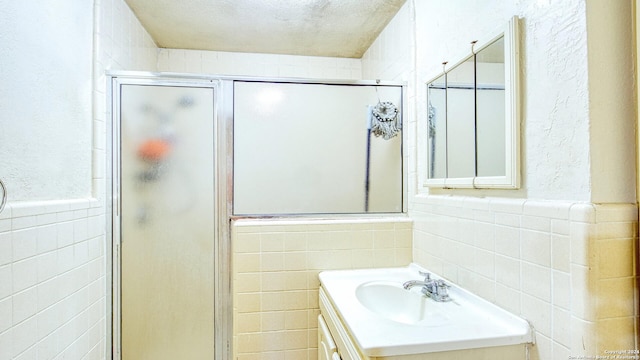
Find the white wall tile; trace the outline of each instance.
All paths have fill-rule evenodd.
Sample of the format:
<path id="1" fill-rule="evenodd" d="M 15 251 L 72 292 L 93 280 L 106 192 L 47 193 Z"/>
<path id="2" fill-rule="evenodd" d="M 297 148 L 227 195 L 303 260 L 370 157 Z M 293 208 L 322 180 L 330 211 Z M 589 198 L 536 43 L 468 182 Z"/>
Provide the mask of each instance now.
<path id="1" fill-rule="evenodd" d="M 521 216 L 521 224 L 522 228 L 531 230 L 544 232 L 546 233 L 550 232 L 551 223 L 551 219 L 547 217 L 532 216 L 526 215 Z"/>
<path id="2" fill-rule="evenodd" d="M 65 295 L 61 293 L 59 285 L 59 278 L 55 277 L 51 279 L 38 284 L 38 309 L 43 310 L 53 305 L 61 299 Z"/>
<path id="3" fill-rule="evenodd" d="M 13 278 L 12 265 L 10 264 L 4 266 L 0 266 L 0 299 L 10 296 L 13 292 Z"/>
<path id="4" fill-rule="evenodd" d="M 35 216 L 24 216 L 22 217 L 12 218 L 11 221 L 11 229 L 15 231 L 18 230 L 25 229 L 36 226 L 37 224 L 37 217 Z"/>
<path id="5" fill-rule="evenodd" d="M 520 276 L 521 272 L 520 268 L 521 262 L 517 259 L 512 258 L 499 255 L 496 255 L 495 259 L 496 275 L 496 281 L 500 284 L 510 287 L 513 289 L 520 290 L 521 286 Z"/>
<path id="6" fill-rule="evenodd" d="M 89 287 L 99 288 L 91 298 L 95 302 L 103 300 L 105 296 L 104 260 L 102 250 L 94 251 L 95 264 L 92 268 L 94 278 L 89 281 L 89 245 L 102 248 L 104 244 L 103 227 L 95 224 L 91 235 L 99 234 L 98 238 L 88 239 L 90 223 L 88 215 L 93 202 L 82 200 L 69 201 L 35 202 L 20 207 L 22 213 L 40 222 L 27 221 L 34 226 L 2 234 L 2 247 L 10 249 L 12 255 L 9 263 L 0 267 L 0 312 L 3 320 L 0 331 L 4 340 L 8 334 L 13 346 L 10 356 L 26 359 L 31 357 L 50 358 L 67 354 L 73 358 L 81 358 L 89 351 L 88 341 L 80 339 L 90 326 L 94 326 L 96 320 L 91 324 L 87 317 L 77 317 L 89 307 Z M 64 341 L 60 338 L 64 333 L 61 328 L 76 318 L 68 339 Z M 64 219 L 62 223 L 50 223 L 54 219 Z M 12 322 L 6 331 L 5 318 Z M 91 348 L 97 347 L 94 339 Z M 105 219 L 99 215 L 96 219 Z M 62 240 L 58 242 L 60 234 Z"/>
<path id="7" fill-rule="evenodd" d="M 24 290 L 37 284 L 37 259 L 33 258 L 28 259 L 19 261 L 12 264 L 12 272 L 13 290 L 13 294 Z"/>
<path id="8" fill-rule="evenodd" d="M 0 333 L 0 359 L 11 359 L 13 354 L 13 335 L 12 328 L 8 330 Z"/>
<path id="9" fill-rule="evenodd" d="M 599 223 L 620 222 L 633 222 L 637 221 L 638 215 L 638 210 L 635 206 L 630 206 L 627 204 L 604 204 L 600 205 L 595 205 L 595 222 Z"/>
<path id="10" fill-rule="evenodd" d="M 510 311 L 515 314 L 521 314 L 521 292 L 510 287 L 503 285 L 499 283 L 496 283 L 496 299 L 495 303 L 508 311 Z"/>
<path id="11" fill-rule="evenodd" d="M 51 278 L 56 275 L 57 265 L 57 254 L 55 251 L 51 251 L 38 256 L 37 259 L 37 276 L 38 282 L 42 282 Z"/>
<path id="12" fill-rule="evenodd" d="M 406 245 L 411 232 L 411 222 L 406 220 L 374 219 L 305 220 L 236 220 L 232 227 L 232 238 L 234 253 L 234 305 L 235 309 L 234 338 L 237 358 L 250 357 L 257 354 L 267 357 L 286 358 L 294 355 L 286 350 L 299 349 L 294 358 L 313 359 L 307 355 L 316 353 L 316 318 L 318 311 L 318 273 L 323 270 L 348 268 L 405 266 L 411 261 L 411 248 L 396 248 L 397 243 Z"/>
<path id="13" fill-rule="evenodd" d="M 42 339 L 48 336 L 52 333 L 62 325 L 62 321 L 61 314 L 56 306 L 51 306 L 41 312 L 37 318 L 38 336 L 39 339 Z"/>
<path id="14" fill-rule="evenodd" d="M 13 261 L 17 261 L 25 259 L 36 255 L 37 251 L 37 232 L 36 228 L 27 228 L 12 232 L 12 238 L 13 246 L 12 244 L 13 254 Z"/>
<path id="15" fill-rule="evenodd" d="M 160 49 L 158 57 L 158 70 L 173 72 L 201 73 L 217 75 L 298 78 L 314 78 L 358 80 L 362 79 L 361 60 L 353 59 L 266 54 L 224 52 L 171 49 Z"/>
<path id="16" fill-rule="evenodd" d="M 12 241 L 12 232 L 7 232 L 5 233 L 0 233 L 0 266 L 8 264 L 12 261 L 12 256 L 13 252 L 12 247 L 13 246 Z"/>
<path id="17" fill-rule="evenodd" d="M 442 270 L 452 281 L 483 297 L 530 320 L 538 334 L 548 340 L 549 348 L 541 352 L 553 351 L 557 356 L 565 356 L 568 348 L 573 355 L 576 340 L 567 337 L 576 332 L 584 332 L 584 336 L 602 341 L 578 352 L 582 354 L 596 354 L 595 349 L 605 349 L 605 343 L 612 344 L 634 338 L 633 332 L 622 330 L 614 337 L 606 335 L 603 330 L 608 326 L 610 331 L 632 314 L 634 285 L 630 281 L 634 275 L 630 272 L 633 250 L 630 244 L 635 241 L 636 222 L 617 221 L 610 213 L 604 216 L 609 222 L 595 223 L 598 207 L 606 208 L 604 204 L 597 207 L 559 203 L 559 211 L 552 210 L 548 201 L 538 208 L 528 208 L 522 216 L 521 200 L 501 200 L 498 209 L 512 209 L 514 213 L 495 213 L 495 235 L 494 280 L 480 264 L 491 268 L 491 258 L 482 260 L 477 257 L 473 266 L 469 266 L 469 252 L 486 255 L 482 243 L 468 244 L 469 231 L 452 227 L 470 226 L 470 216 L 474 208 L 482 207 L 477 201 L 493 203 L 495 199 L 465 201 L 464 197 L 457 197 L 430 196 L 413 200 L 417 203 L 411 212 L 415 224 L 414 239 L 414 261 L 427 268 L 435 267 Z M 635 213 L 633 204 L 624 205 L 611 204 L 623 217 Z M 464 210 L 459 208 L 467 203 L 471 208 Z M 566 209 L 579 212 L 567 214 Z M 581 321 L 566 321 L 568 317 Z M 618 294 L 615 299 L 608 294 Z M 546 210 L 549 216 L 542 216 Z"/>
<path id="18" fill-rule="evenodd" d="M 587 355 L 596 353 L 597 345 L 597 328 L 595 322 L 587 321 L 577 317 L 573 316 L 571 318 L 571 327 L 572 331 L 570 335 L 571 337 L 571 343 L 570 347 L 573 356 Z"/>
<path id="19" fill-rule="evenodd" d="M 552 336 L 551 330 L 552 316 L 552 308 L 551 304 L 536 297 L 524 294 L 522 296 L 522 316 L 529 320 L 534 324 L 536 331 L 548 337 Z"/>
<path id="20" fill-rule="evenodd" d="M 37 349 L 38 358 L 51 359 L 55 358 L 56 354 L 58 353 L 57 348 L 56 336 L 52 334 L 44 338 L 36 345 Z"/>
<path id="21" fill-rule="evenodd" d="M 74 227 L 72 221 L 59 222 L 61 223 L 56 224 L 57 230 L 57 236 L 58 248 L 61 248 L 70 245 L 74 242 Z"/>
<path id="22" fill-rule="evenodd" d="M 2 219 L 0 219 L 0 233 L 2 233 L 7 232 L 11 230 L 11 218 L 6 217 L 8 218 Z M 5 209 L 1 214 L 0 212 L 0 216 L 6 216 L 10 213 L 10 209 L 9 205 L 6 205 Z"/>
<path id="23" fill-rule="evenodd" d="M 518 259 L 520 258 L 520 230 L 514 227 L 496 226 L 495 231 L 496 236 L 495 245 L 496 252 L 499 254 Z"/>
<path id="24" fill-rule="evenodd" d="M 552 276 L 552 297 L 553 295 L 552 303 L 555 305 L 567 310 L 571 310 L 571 299 L 572 287 L 570 274 L 565 272 L 553 271 Z"/>
<path id="25" fill-rule="evenodd" d="M 589 266 L 593 255 L 593 245 L 597 234 L 596 229 L 596 225 L 582 222 L 572 222 L 570 226 L 571 258 L 571 263 L 580 264 L 580 265 Z"/>
<path id="26" fill-rule="evenodd" d="M 570 237 L 563 235 L 559 235 L 551 234 L 551 264 L 553 269 L 566 272 L 570 272 L 570 262 L 571 256 Z"/>
<path id="27" fill-rule="evenodd" d="M 0 334 L 4 332 L 8 329 L 13 325 L 12 317 L 13 311 L 13 300 L 10 296 L 0 300 Z"/>
<path id="28" fill-rule="evenodd" d="M 548 233 L 528 230 L 523 228 L 521 231 L 521 253 L 520 255 L 522 259 L 542 266 L 550 266 L 551 262 L 551 253 L 550 234 Z"/>
<path id="29" fill-rule="evenodd" d="M 12 298 L 13 302 L 13 324 L 15 325 L 33 316 L 37 313 L 37 287 L 33 287 L 18 293 L 13 294 Z"/>
<path id="30" fill-rule="evenodd" d="M 35 317 L 33 317 L 16 325 L 12 326 L 12 343 L 13 347 L 12 356 L 17 356 L 29 348 L 35 345 L 37 341 L 37 322 Z"/>
<path id="31" fill-rule="evenodd" d="M 37 360 L 37 348 L 36 346 L 32 346 L 32 347 L 28 349 L 19 355 L 14 358 L 16 360 Z"/>
<path id="32" fill-rule="evenodd" d="M 46 252 L 55 250 L 57 247 L 57 224 L 49 224 L 44 226 L 38 226 L 37 231 L 37 253 L 41 254 Z M 54 214 L 54 218 L 57 218 L 55 212 Z"/>
<path id="33" fill-rule="evenodd" d="M 523 261 L 521 265 L 522 277 L 522 289 L 523 293 L 536 297 L 546 302 L 551 302 L 551 293 L 552 289 L 551 282 L 551 270 L 550 268 L 532 264 Z"/>

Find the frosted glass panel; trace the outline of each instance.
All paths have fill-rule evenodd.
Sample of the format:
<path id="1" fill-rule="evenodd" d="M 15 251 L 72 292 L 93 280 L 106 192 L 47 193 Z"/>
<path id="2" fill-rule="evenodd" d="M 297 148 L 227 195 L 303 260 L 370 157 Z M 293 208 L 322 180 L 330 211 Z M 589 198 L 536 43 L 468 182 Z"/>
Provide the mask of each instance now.
<path id="1" fill-rule="evenodd" d="M 248 82 L 236 82 L 234 86 L 234 213 L 239 215 L 248 214 L 308 214 L 382 212 L 402 212 L 402 133 L 387 140 L 368 133 L 368 107 L 380 102 L 392 102 L 400 112 L 402 108 L 402 92 L 400 86 L 365 86 Z"/>
<path id="2" fill-rule="evenodd" d="M 214 103 L 213 89 L 157 86 L 123 85 L 121 93 L 121 249 L 122 359 L 137 360 L 213 359 L 214 353 L 214 165 L 213 137 Z"/>

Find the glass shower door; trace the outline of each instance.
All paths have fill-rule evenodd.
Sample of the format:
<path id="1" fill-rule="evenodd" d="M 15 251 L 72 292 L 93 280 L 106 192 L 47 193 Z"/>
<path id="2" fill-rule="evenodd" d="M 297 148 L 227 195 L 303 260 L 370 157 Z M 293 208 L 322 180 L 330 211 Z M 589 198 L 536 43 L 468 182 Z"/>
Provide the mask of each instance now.
<path id="1" fill-rule="evenodd" d="M 121 203 L 120 226 L 120 308 L 121 358 L 125 360 L 214 359 L 214 260 L 215 236 L 214 215 L 215 206 L 214 185 L 214 88 L 123 84 L 120 93 L 120 199 Z"/>

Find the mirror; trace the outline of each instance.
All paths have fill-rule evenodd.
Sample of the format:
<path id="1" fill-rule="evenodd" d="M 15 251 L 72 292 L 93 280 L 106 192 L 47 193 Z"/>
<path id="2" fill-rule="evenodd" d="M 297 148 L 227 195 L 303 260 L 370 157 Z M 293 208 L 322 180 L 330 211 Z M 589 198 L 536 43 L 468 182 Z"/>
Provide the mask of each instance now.
<path id="1" fill-rule="evenodd" d="M 504 29 L 487 40 L 473 43 L 471 53 L 427 83 L 427 154 L 427 166 L 425 186 L 449 188 L 501 188 L 514 189 L 519 187 L 519 123 L 518 90 L 518 20 L 515 16 Z"/>
<path id="2" fill-rule="evenodd" d="M 505 176 L 505 94 L 504 71 L 504 37 L 501 37 L 476 54 L 476 97 L 477 101 L 476 108 L 477 176 Z"/>
<path id="3" fill-rule="evenodd" d="M 470 56 L 447 73 L 446 81 L 447 141 L 446 151 L 447 161 L 447 177 L 458 178 L 475 177 L 475 105 L 474 82 L 474 57 Z"/>
<path id="4" fill-rule="evenodd" d="M 445 86 L 446 82 L 446 74 L 443 74 L 428 85 L 428 139 L 429 149 L 428 153 L 429 169 L 429 178 L 441 178 L 446 177 L 446 135 L 447 131 L 446 126 L 447 122 L 446 101 L 446 90 Z"/>

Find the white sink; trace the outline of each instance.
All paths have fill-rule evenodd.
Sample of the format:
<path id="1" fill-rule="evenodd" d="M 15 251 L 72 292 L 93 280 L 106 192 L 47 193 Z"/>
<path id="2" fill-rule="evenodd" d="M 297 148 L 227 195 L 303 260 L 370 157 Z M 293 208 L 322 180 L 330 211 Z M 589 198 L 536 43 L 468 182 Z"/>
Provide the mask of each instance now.
<path id="1" fill-rule="evenodd" d="M 406 291 L 402 286 L 407 280 L 424 280 L 418 271 L 425 271 L 414 263 L 406 267 L 375 269 L 323 271 L 319 275 L 322 289 L 355 342 L 365 355 L 372 357 L 394 356 L 523 344 L 533 342 L 532 329 L 526 321 L 490 303 L 451 283 L 448 291 L 452 301 L 438 302 L 421 294 L 420 285 Z M 432 279 L 437 280 L 441 278 L 432 273 Z"/>
<path id="2" fill-rule="evenodd" d="M 369 281 L 361 284 L 357 286 L 355 293 L 357 300 L 375 316 L 379 316 L 400 323 L 422 326 L 441 326 L 448 323 L 451 319 L 446 315 L 442 305 L 436 303 L 419 292 L 404 289 L 401 283 L 388 281 Z"/>

